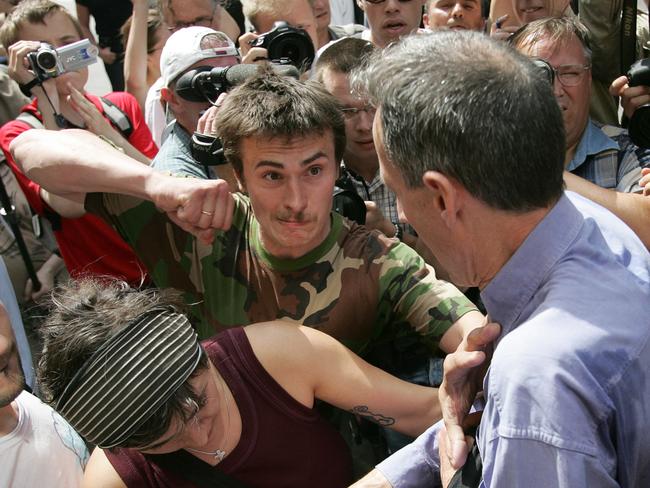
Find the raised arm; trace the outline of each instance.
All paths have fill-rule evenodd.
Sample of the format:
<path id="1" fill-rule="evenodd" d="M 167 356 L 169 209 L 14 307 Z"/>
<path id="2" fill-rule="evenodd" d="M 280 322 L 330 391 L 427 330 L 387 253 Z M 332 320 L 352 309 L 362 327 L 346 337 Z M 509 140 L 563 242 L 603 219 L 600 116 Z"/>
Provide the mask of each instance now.
<path id="1" fill-rule="evenodd" d="M 398 379 L 364 361 L 332 337 L 311 328 L 278 322 L 247 326 L 246 332 L 254 352 L 263 366 L 285 390 L 300 402 L 310 407 L 316 398 L 390 428 L 416 437 L 441 417 L 436 389 L 412 384 Z"/>
<path id="2" fill-rule="evenodd" d="M 74 194 L 83 194 L 93 192 L 122 193 L 148 200 L 146 185 L 155 176 L 150 168 L 138 162 L 115 148 L 108 143 L 87 131 L 75 129 L 55 132 L 51 131 L 34 129 L 23 133 L 12 141 L 10 150 L 16 162 L 29 178 L 44 186 L 49 191 L 59 195 Z"/>
<path id="3" fill-rule="evenodd" d="M 148 91 L 147 80 L 147 34 L 148 4 L 148 0 L 133 0 L 133 12 L 127 42 L 125 48 L 124 70 L 126 91 L 134 95 L 140 106 L 144 109 L 146 96 Z"/>
<path id="4" fill-rule="evenodd" d="M 32 129 L 18 136 L 11 144 L 10 149 L 15 160 L 29 178 L 40 184 L 51 193 L 64 196 L 73 195 L 78 196 L 93 192 L 124 194 L 151 201 L 160 209 L 166 212 L 177 225 L 207 242 L 211 241 L 214 229 L 229 229 L 235 204 L 228 185 L 224 180 L 201 180 L 189 178 L 178 178 L 159 173 L 131 158 L 105 141 L 83 130 L 49 131 Z"/>

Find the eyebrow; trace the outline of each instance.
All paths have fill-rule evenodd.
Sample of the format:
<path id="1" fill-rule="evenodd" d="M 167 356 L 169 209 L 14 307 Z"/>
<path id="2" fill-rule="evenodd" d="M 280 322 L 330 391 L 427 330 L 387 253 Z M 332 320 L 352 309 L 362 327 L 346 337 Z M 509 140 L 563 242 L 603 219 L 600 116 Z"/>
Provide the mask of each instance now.
<path id="1" fill-rule="evenodd" d="M 262 160 L 255 164 L 255 169 L 260 168 L 258 167 L 268 166 L 280 169 L 284 168 L 284 164 L 276 161 L 270 160 Z M 327 155 L 322 151 L 320 151 L 306 159 L 301 162 L 301 166 L 306 166 L 310 164 L 316 160 L 323 157 L 327 159 Z"/>

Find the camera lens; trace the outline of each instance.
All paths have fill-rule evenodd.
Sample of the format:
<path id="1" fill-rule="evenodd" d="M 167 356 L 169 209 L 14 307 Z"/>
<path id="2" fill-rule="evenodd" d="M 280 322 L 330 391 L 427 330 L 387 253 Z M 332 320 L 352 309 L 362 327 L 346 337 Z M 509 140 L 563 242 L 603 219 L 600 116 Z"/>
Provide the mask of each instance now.
<path id="1" fill-rule="evenodd" d="M 45 71 L 50 71 L 55 68 L 57 63 L 57 59 L 56 55 L 53 51 L 47 50 L 37 52 L 36 61 L 39 67 Z"/>
<path id="2" fill-rule="evenodd" d="M 272 40 L 268 48 L 270 60 L 287 59 L 295 66 L 302 66 L 308 68 L 313 60 L 314 52 L 309 38 L 295 33 L 283 33 Z"/>

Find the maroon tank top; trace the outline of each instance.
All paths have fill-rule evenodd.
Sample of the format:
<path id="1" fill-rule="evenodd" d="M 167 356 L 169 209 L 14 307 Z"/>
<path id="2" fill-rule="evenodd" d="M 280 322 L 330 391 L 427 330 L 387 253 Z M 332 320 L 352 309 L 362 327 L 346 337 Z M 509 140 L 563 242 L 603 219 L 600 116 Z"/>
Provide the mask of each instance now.
<path id="1" fill-rule="evenodd" d="M 229 329 L 202 343 L 210 359 L 231 389 L 242 418 L 241 439 L 233 451 L 218 466 L 212 467 L 183 450 L 164 456 L 164 463 L 159 455 L 147 455 L 131 449 L 118 449 L 113 452 L 105 451 L 107 458 L 128 487 L 193 487 L 198 486 L 178 475 L 198 463 L 210 470 L 219 470 L 252 488 L 293 487 L 331 488 L 348 486 L 352 480 L 351 460 L 348 449 L 340 435 L 312 409 L 306 407 L 294 399 L 270 376 L 258 361 L 242 328 Z"/>

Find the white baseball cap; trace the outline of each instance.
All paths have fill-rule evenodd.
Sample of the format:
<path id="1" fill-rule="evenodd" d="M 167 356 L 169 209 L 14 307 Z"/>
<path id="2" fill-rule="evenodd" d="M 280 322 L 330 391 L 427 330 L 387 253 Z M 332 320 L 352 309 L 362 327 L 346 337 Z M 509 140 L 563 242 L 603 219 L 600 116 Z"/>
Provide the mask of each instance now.
<path id="1" fill-rule="evenodd" d="M 176 31 L 167 40 L 161 54 L 160 63 L 161 76 L 165 87 L 167 87 L 184 72 L 197 62 L 207 59 L 229 56 L 239 57 L 239 53 L 232 40 L 225 34 L 207 27 L 197 26 L 191 26 Z"/>

